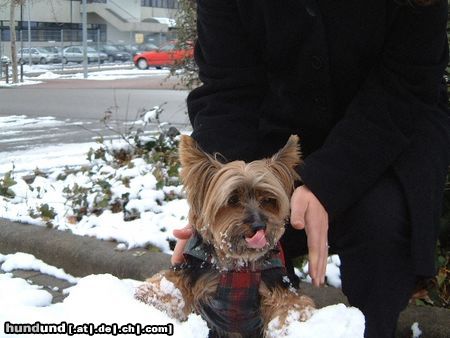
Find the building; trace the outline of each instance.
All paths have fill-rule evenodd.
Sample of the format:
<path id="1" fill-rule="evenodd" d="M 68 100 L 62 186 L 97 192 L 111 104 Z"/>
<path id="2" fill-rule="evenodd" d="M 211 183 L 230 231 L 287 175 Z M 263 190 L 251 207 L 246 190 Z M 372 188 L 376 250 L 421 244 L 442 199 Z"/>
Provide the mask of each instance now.
<path id="1" fill-rule="evenodd" d="M 88 43 L 105 43 L 134 44 L 151 43 L 158 45 L 165 41 L 173 38 L 175 22 L 174 18 L 178 4 L 177 0 L 87 0 Z M 30 23 L 31 39 L 32 46 L 64 46 L 82 43 L 82 0 L 26 0 L 23 5 L 16 8 L 16 25 L 17 41 L 23 40 L 23 44 L 28 44 L 28 22 Z M 4 54 L 9 55 L 10 32 L 9 21 L 10 9 L 8 4 L 0 7 L 0 43 Z M 6 1 L 0 1 L 1 5 Z"/>

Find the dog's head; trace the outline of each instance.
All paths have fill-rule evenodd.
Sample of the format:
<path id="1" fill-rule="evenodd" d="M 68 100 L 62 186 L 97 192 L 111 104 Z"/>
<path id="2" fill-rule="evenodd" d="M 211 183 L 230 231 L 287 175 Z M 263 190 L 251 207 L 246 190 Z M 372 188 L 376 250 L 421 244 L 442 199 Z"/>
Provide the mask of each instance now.
<path id="1" fill-rule="evenodd" d="M 189 221 L 205 242 L 213 246 L 219 261 L 241 260 L 248 263 L 253 262 L 264 256 L 268 251 L 274 248 L 284 232 L 284 225 L 290 211 L 289 200 L 294 187 L 294 181 L 299 177 L 293 168 L 300 163 L 300 154 L 297 136 L 291 136 L 286 144 L 280 151 L 270 158 L 255 161 L 248 163 L 237 161 L 222 163 L 212 156 L 202 151 L 195 141 L 190 136 L 182 135 L 180 144 L 179 153 L 182 169 L 181 176 L 185 187 L 190 208 Z"/>

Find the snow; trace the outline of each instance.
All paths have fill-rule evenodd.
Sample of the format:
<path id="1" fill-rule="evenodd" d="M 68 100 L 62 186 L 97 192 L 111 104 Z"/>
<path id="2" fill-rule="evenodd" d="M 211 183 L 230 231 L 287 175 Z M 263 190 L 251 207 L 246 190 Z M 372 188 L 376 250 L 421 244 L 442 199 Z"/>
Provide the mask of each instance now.
<path id="1" fill-rule="evenodd" d="M 87 165 L 89 163 L 86 158 L 86 154 L 89 150 L 89 148 L 95 148 L 99 146 L 93 142 L 83 143 L 63 144 L 47 146 L 40 146 L 32 147 L 26 150 L 20 150 L 8 152 L 1 152 L 2 156 L 0 160 L 0 174 L 13 169 L 13 164 L 15 172 L 31 172 L 38 167 L 41 170 L 53 170 L 59 168 Z"/>
<path id="2" fill-rule="evenodd" d="M 62 269 L 51 266 L 45 263 L 41 260 L 35 258 L 33 255 L 19 252 L 14 254 L 4 255 L 0 255 L 0 269 L 6 272 L 10 272 L 17 269 L 38 271 L 45 274 L 64 280 L 74 284 L 77 283 L 78 279 L 68 274 Z"/>
<path id="3" fill-rule="evenodd" d="M 327 261 L 326 274 L 326 283 L 336 288 L 341 288 L 340 268 L 339 268 L 341 264 L 340 259 L 338 255 L 330 255 Z M 308 273 L 308 262 L 303 267 L 301 271 L 295 268 L 295 272 L 297 276 L 304 281 L 311 283 L 312 281 Z"/>
<path id="4" fill-rule="evenodd" d="M 182 323 L 173 320 L 163 313 L 134 299 L 134 291 L 139 282 L 129 280 L 121 280 L 111 275 L 105 274 L 103 275 L 90 275 L 79 280 L 78 284 L 71 289 L 70 293 L 62 303 L 50 304 L 48 296 L 42 290 L 38 290 L 21 279 L 13 278 L 9 275 L 0 275 L 0 291 L 6 294 L 23 295 L 19 297 L 0 297 L 0 322 L 21 323 L 28 323 L 33 324 L 37 322 L 49 324 L 59 324 L 63 322 L 69 322 L 76 325 L 91 323 L 96 326 L 104 325 L 115 325 L 120 326 L 130 324 L 134 325 L 138 324 L 142 326 L 151 325 L 173 324 L 174 337 L 187 338 L 207 337 L 208 330 L 205 322 L 197 315 L 193 314 L 189 316 L 188 320 Z M 43 337 L 48 335 L 31 334 L 27 335 L 8 335 L 8 337 Z M 4 325 L 0 325 L 0 336 L 5 336 Z M 131 336 L 118 334 L 118 337 Z M 84 338 L 89 335 L 80 335 Z"/>
<path id="5" fill-rule="evenodd" d="M 85 80 L 95 80 L 99 81 L 138 78 L 139 77 L 148 77 L 166 75 L 170 75 L 170 70 L 166 69 L 153 69 L 141 70 L 131 66 L 125 66 L 131 68 L 123 69 L 116 69 L 102 70 L 94 68 L 91 66 L 89 69 L 88 78 Z M 40 74 L 33 77 L 24 75 L 24 82 L 20 82 L 16 84 L 9 83 L 7 85 L 5 81 L 0 81 L 0 87 L 10 87 L 32 85 L 42 83 L 42 80 L 69 79 L 84 79 L 84 74 L 81 68 L 69 68 L 71 73 L 63 72 L 62 74 L 56 73 L 61 70 L 53 67 L 55 69 L 47 69 L 50 67 L 34 66 L 32 68 L 28 67 L 24 67 L 24 74 L 31 72 L 41 72 Z M 112 68 L 123 68 L 124 65 L 117 65 Z"/>
<path id="6" fill-rule="evenodd" d="M 60 325 L 64 322 L 75 325 L 89 324 L 96 328 L 115 325 L 117 329 L 126 325 L 142 326 L 153 325 L 173 324 L 173 337 L 194 338 L 208 337 L 208 329 L 206 323 L 199 315 L 190 314 L 185 322 L 179 322 L 171 318 L 164 312 L 138 301 L 134 297 L 135 289 L 143 283 L 127 279 L 120 279 L 109 274 L 92 275 L 82 278 L 76 279 L 76 285 L 70 288 L 70 292 L 62 303 L 51 304 L 52 296 L 46 291 L 39 289 L 39 286 L 31 285 L 22 279 L 13 277 L 11 273 L 0 274 L 0 323 L 27 323 L 35 325 L 35 323 Z M 293 312 L 289 314 L 288 324 L 284 327 L 276 326 L 276 318 L 271 325 L 271 331 L 276 337 L 329 338 L 356 338 L 363 337 L 364 325 L 364 318 L 360 311 L 354 308 L 348 308 L 341 304 L 321 308 L 315 311 L 311 318 L 305 322 L 298 322 L 298 313 Z M 12 255 L 0 255 L 0 261 L 6 261 L 22 262 L 16 265 L 22 269 L 30 269 L 39 266 L 43 270 L 56 271 L 56 267 L 51 267 L 31 256 L 20 253 Z M 163 278 L 161 282 L 161 289 L 163 293 L 170 294 L 176 299 L 180 297 L 179 290 L 170 282 Z M 36 333 L 28 335 L 23 334 L 19 337 L 45 337 Z M 0 336 L 4 336 L 5 325 L 0 325 Z M 8 335 L 8 337 L 15 337 L 20 335 Z M 66 336 L 62 334 L 57 336 Z"/>
<path id="7" fill-rule="evenodd" d="M 9 87 L 13 87 L 30 85 L 34 85 L 42 83 L 42 81 L 31 80 L 27 78 L 25 80 L 25 77 L 23 82 L 15 83 L 16 84 L 11 83 L 11 79 L 9 80 L 10 82 L 8 83 L 5 82 L 7 81 L 1 80 L 0 83 L 0 88 L 4 87 L 8 88 Z"/>
<path id="8" fill-rule="evenodd" d="M 419 325 L 417 322 L 414 322 L 411 327 L 412 333 L 412 337 L 414 338 L 418 338 L 422 335 L 422 331 L 420 330 Z"/>
<path id="9" fill-rule="evenodd" d="M 47 128 L 55 126 L 59 126 L 67 123 L 63 121 L 59 121 L 54 117 L 49 116 L 37 117 L 28 117 L 25 115 L 10 115 L 6 116 L 0 116 L 0 133 L 8 132 L 10 134 L 18 134 L 22 133 L 25 129 L 36 128 L 37 126 L 41 128 Z"/>
<path id="10" fill-rule="evenodd" d="M 344 304 L 337 304 L 328 306 L 314 312 L 311 318 L 304 322 L 298 321 L 299 315 L 297 311 L 290 312 L 287 320 L 288 326 L 280 328 L 279 323 L 276 319 L 269 323 L 269 336 L 272 337 L 307 338 L 331 337 L 336 338 L 354 338 L 363 337 L 365 326 L 365 322 L 363 314 L 357 309 L 352 307 L 347 308 Z"/>
<path id="11" fill-rule="evenodd" d="M 150 244 L 160 248 L 163 252 L 170 253 L 169 241 L 174 240 L 172 230 L 186 225 L 186 217 L 188 213 L 188 205 L 182 194 L 181 187 L 165 187 L 161 189 L 156 188 L 157 181 L 152 173 L 153 166 L 138 158 L 132 161 L 130 165 L 114 169 L 108 165 L 100 162 L 89 171 L 69 175 L 63 180 L 59 176 L 65 172 L 65 166 L 85 166 L 90 164 L 85 155 L 90 147 L 96 148 L 100 145 L 93 143 L 84 143 L 32 148 L 28 150 L 5 153 L 0 163 L 0 173 L 14 168 L 14 172 L 20 173 L 34 170 L 39 163 L 39 170 L 46 170 L 48 177 L 37 176 L 34 182 L 29 186 L 18 173 L 14 175 L 15 184 L 9 188 L 15 193 L 15 197 L 11 199 L 0 196 L 0 217 L 26 223 L 45 226 L 49 221 L 31 217 L 30 210 L 37 210 L 43 205 L 47 205 L 57 214 L 51 222 L 54 228 L 61 230 L 69 230 L 80 236 L 86 235 L 105 240 L 113 240 L 123 243 L 127 248 L 144 247 Z M 108 210 L 98 216 L 94 214 L 84 217 L 74 225 L 70 217 L 74 215 L 74 206 L 66 200 L 65 188 L 73 189 L 75 185 L 88 189 L 94 189 L 98 180 L 107 181 L 111 184 L 112 200 L 122 198 L 123 194 L 128 194 L 129 201 L 125 208 L 126 212 L 139 213 L 139 218 L 129 221 L 125 219 L 123 212 L 114 213 Z M 99 192 L 93 191 L 88 197 L 88 204 L 92 206 Z M 176 198 L 170 201 L 164 201 L 165 195 L 172 191 Z M 124 179 L 128 179 L 128 185 L 124 184 Z M 14 165 L 6 162 L 11 161 Z"/>
<path id="12" fill-rule="evenodd" d="M 50 305 L 52 300 L 52 295 L 47 291 L 39 289 L 39 287 L 35 285 L 31 285 L 21 278 L 13 278 L 11 274 L 0 274 L 0 322 L 3 321 L 1 316 L 2 308 L 11 308 L 18 305 L 25 306 L 41 307 Z"/>

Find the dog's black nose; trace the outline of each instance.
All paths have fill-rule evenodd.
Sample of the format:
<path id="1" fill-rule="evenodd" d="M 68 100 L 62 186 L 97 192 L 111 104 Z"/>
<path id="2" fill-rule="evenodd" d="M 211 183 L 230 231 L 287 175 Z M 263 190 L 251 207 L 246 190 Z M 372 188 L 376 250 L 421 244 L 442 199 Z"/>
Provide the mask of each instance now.
<path id="1" fill-rule="evenodd" d="M 256 222 L 251 225 L 252 230 L 254 230 L 256 232 L 260 230 L 265 230 L 266 228 L 266 224 L 261 222 Z"/>
<path id="2" fill-rule="evenodd" d="M 247 217 L 244 219 L 244 223 L 250 225 L 252 230 L 256 232 L 259 230 L 265 230 L 266 228 L 267 217 L 265 216 L 261 213 L 256 210 L 247 210 L 247 214 L 246 212 Z"/>

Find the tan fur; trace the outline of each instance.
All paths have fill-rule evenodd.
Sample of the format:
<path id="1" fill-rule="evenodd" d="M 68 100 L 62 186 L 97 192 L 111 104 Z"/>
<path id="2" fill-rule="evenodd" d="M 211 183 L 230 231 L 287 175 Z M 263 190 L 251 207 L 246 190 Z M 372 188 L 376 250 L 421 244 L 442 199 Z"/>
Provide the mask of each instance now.
<path id="1" fill-rule="evenodd" d="M 198 310 L 199 303 L 208 304 L 214 295 L 217 288 L 220 270 L 236 270 L 245 267 L 258 268 L 266 254 L 276 246 L 284 231 L 284 224 L 289 215 L 289 198 L 293 191 L 295 180 L 299 178 L 294 168 L 301 162 L 297 136 L 291 136 L 285 146 L 271 158 L 251 162 L 235 161 L 223 164 L 214 157 L 203 152 L 191 137 L 183 135 L 180 142 L 179 155 L 182 168 L 181 175 L 190 207 L 189 222 L 205 242 L 211 244 L 215 249 L 214 256 L 218 269 L 203 274 L 191 285 L 188 276 L 181 271 L 165 271 L 150 278 L 136 291 L 136 298 L 153 305 L 180 320 L 185 320 L 190 312 Z M 299 311 L 299 320 L 306 320 L 314 307 L 313 301 L 307 297 L 298 295 L 295 291 L 280 287 L 270 290 L 262 282 L 260 286 L 261 304 L 261 311 L 266 331 L 271 320 L 278 318 L 278 325 L 283 326 L 287 319 L 289 311 Z M 255 248 L 250 247 L 245 239 L 251 238 L 255 233 L 249 215 L 264 219 L 266 246 Z M 165 294 L 162 289 L 161 284 L 167 285 L 167 281 L 172 282 L 182 295 L 182 299 Z"/>
<path id="2" fill-rule="evenodd" d="M 288 290 L 278 287 L 272 290 L 270 290 L 262 283 L 260 287 L 260 291 L 262 302 L 261 306 L 262 308 L 262 314 L 265 325 L 265 329 L 267 330 L 267 326 L 273 318 L 278 318 L 281 328 L 286 321 L 289 311 L 298 311 L 300 320 L 305 321 L 310 317 L 315 306 L 313 300 L 306 296 L 299 295 L 296 290 L 292 289 Z"/>

